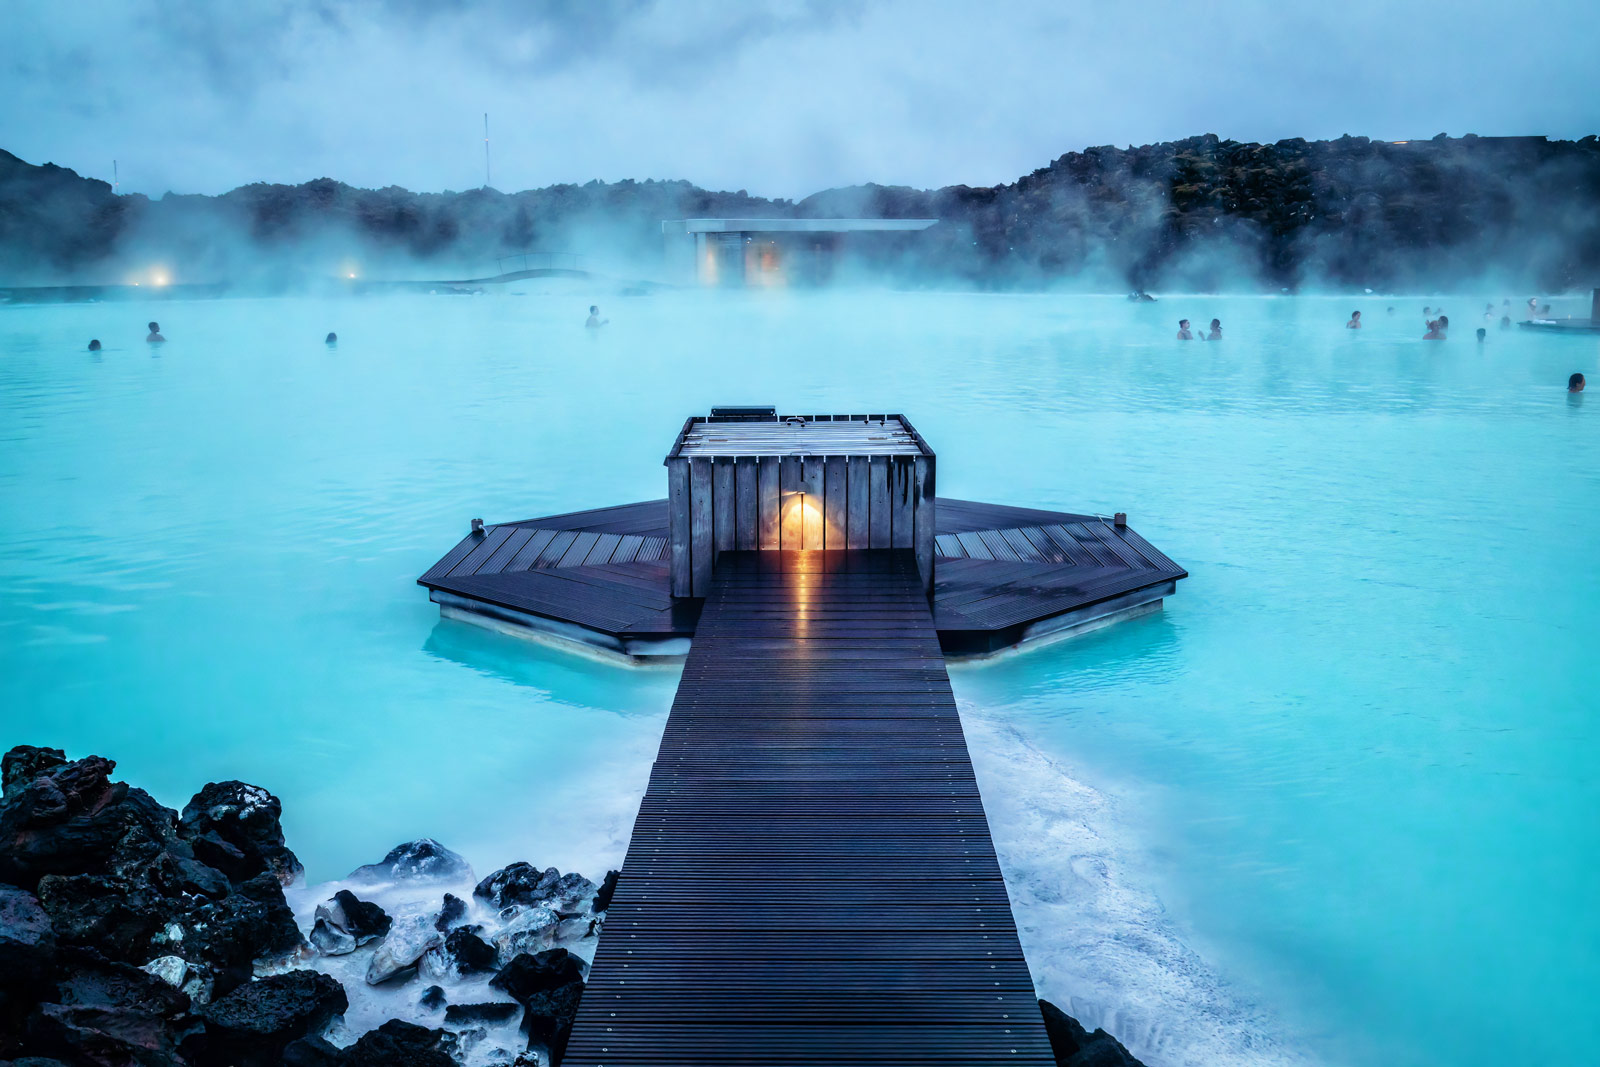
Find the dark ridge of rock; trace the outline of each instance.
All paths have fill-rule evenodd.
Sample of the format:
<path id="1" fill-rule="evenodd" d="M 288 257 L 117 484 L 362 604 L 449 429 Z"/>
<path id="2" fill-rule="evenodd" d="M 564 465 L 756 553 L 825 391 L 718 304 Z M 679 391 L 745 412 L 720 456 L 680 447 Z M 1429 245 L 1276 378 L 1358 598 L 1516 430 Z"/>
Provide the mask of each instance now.
<path id="1" fill-rule="evenodd" d="M 620 876 L 620 872 L 616 870 L 608 870 L 600 887 L 595 896 L 593 907 L 594 912 L 602 912 L 607 910 L 613 898 Z"/>
<path id="2" fill-rule="evenodd" d="M 447 932 L 460 923 L 466 913 L 466 905 L 464 901 L 452 894 L 446 893 L 443 898 L 442 906 L 439 914 L 435 921 L 436 929 L 442 932 Z"/>
<path id="3" fill-rule="evenodd" d="M 207 784 L 184 808 L 181 817 L 181 831 L 190 840 L 216 838 L 241 856 L 231 869 L 219 867 L 234 882 L 247 880 L 269 870 L 283 886 L 289 884 L 304 870 L 298 860 L 286 846 L 280 823 L 282 803 L 266 789 L 236 781 Z M 203 859 L 215 865 L 232 861 L 231 853 L 208 855 L 208 849 L 201 849 Z"/>
<path id="4" fill-rule="evenodd" d="M 578 982 L 530 995 L 523 1003 L 525 1008 L 523 1027 L 531 1042 L 542 1043 L 549 1048 L 552 1060 L 559 1065 L 562 1060 L 583 992 L 583 984 Z"/>
<path id="5" fill-rule="evenodd" d="M 129 813 L 122 807 L 130 789 L 124 784 L 109 781 L 115 762 L 94 756 L 78 761 L 47 766 L 29 779 L 16 778 L 0 804 L 0 881 L 33 891 L 43 875 L 104 871 L 114 850 L 128 831 Z M 37 757 L 26 753 L 11 760 L 12 773 L 19 775 Z"/>
<path id="6" fill-rule="evenodd" d="M 474 888 L 474 895 L 486 899 L 496 910 L 515 905 L 533 905 L 546 898 L 560 878 L 560 873 L 554 866 L 541 871 L 525 861 L 518 861 L 486 877 Z"/>
<path id="7" fill-rule="evenodd" d="M 407 881 L 463 881 L 472 878 L 472 870 L 464 858 L 432 839 L 426 838 L 396 846 L 380 862 L 359 867 L 348 876 L 348 880 L 360 883 Z"/>
<path id="8" fill-rule="evenodd" d="M 162 1065 L 181 1062 L 177 1044 L 190 1024 L 185 1015 L 191 1005 L 188 996 L 133 966 L 109 960 L 87 949 L 64 949 L 58 962 L 66 977 L 48 995 L 54 999 L 37 1006 L 28 1020 L 24 1047 L 31 1054 L 57 1057 L 73 1064 L 120 1065 Z"/>
<path id="9" fill-rule="evenodd" d="M 520 1002 L 526 1003 L 531 996 L 575 985 L 582 989 L 584 966 L 581 959 L 573 955 L 563 948 L 555 948 L 535 954 L 518 954 L 489 982 L 491 987 L 505 992 Z"/>
<path id="10" fill-rule="evenodd" d="M 463 927 L 452 930 L 446 935 L 443 951 L 462 974 L 494 971 L 497 959 L 497 948 L 479 937 L 473 928 Z"/>
<path id="11" fill-rule="evenodd" d="M 398 1020 L 391 1020 L 364 1035 L 345 1052 L 344 1067 L 457 1067 L 451 1052 L 454 1045 L 453 1039 L 443 1030 L 426 1028 Z"/>
<path id="12" fill-rule="evenodd" d="M 344 987 L 334 978 L 315 972 L 300 969 L 246 983 L 198 1012 L 205 1022 L 204 1035 L 184 1045 L 199 1067 L 266 1067 L 280 1063 L 287 1044 L 318 1032 L 349 1007 Z"/>
<path id="13" fill-rule="evenodd" d="M 284 1067 L 342 1067 L 344 1052 L 323 1038 L 316 1036 L 308 1036 L 291 1041 L 284 1049 L 281 1062 Z"/>
<path id="14" fill-rule="evenodd" d="M 380 905 L 361 900 L 348 890 L 341 889 L 335 893 L 334 899 L 344 917 L 343 928 L 361 943 L 386 935 L 390 931 L 393 921 Z"/>
<path id="15" fill-rule="evenodd" d="M 250 978 L 255 960 L 290 955 L 304 946 L 300 932 L 275 876 L 268 871 L 240 885 L 239 890 L 223 900 L 203 902 L 184 915 L 182 944 L 187 958 L 196 955 L 216 968 L 217 995 L 223 995 Z"/>
<path id="16" fill-rule="evenodd" d="M 38 882 L 38 900 L 49 918 L 56 937 L 61 944 L 95 947 L 111 958 L 140 963 L 153 937 L 164 928 L 176 909 L 167 906 L 157 894 L 121 879 L 95 874 L 60 875 L 51 873 Z"/>
<path id="17" fill-rule="evenodd" d="M 64 1005 L 78 1007 L 116 1008 L 151 1016 L 171 1017 L 190 1010 L 190 998 L 161 979 L 133 965 L 108 959 L 89 949 L 63 949 L 60 958 L 60 969 L 63 974 L 55 990 L 55 1000 Z"/>
<path id="18" fill-rule="evenodd" d="M 12 886 L 0 885 L 0 988 L 23 987 L 44 981 L 50 973 L 56 957 L 56 939 L 49 917 L 34 894 Z"/>
<path id="19" fill-rule="evenodd" d="M 488 1003 L 450 1004 L 445 1009 L 445 1020 L 447 1024 L 468 1024 L 481 1022 L 494 1023 L 503 1023 L 520 1014 L 523 1009 L 519 1003 L 505 1002 L 486 1002 Z"/>
<path id="20" fill-rule="evenodd" d="M 39 775 L 67 763 L 64 752 L 58 749 L 19 745 L 8 751 L 0 762 L 0 781 L 3 785 L 3 796 L 8 799 L 18 790 Z"/>
<path id="21" fill-rule="evenodd" d="M 1117 1039 L 1101 1028 L 1089 1033 L 1072 1017 L 1042 998 L 1039 1005 L 1053 1053 L 1059 1067 L 1144 1067 Z"/>

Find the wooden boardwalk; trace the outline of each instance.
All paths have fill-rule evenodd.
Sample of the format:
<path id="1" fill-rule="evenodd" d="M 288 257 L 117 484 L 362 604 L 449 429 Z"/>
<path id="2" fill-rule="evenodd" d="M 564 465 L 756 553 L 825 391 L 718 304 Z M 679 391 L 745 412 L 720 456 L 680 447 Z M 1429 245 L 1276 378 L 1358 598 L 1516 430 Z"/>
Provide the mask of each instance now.
<path id="1" fill-rule="evenodd" d="M 734 552 L 721 555 L 695 634 L 564 1061 L 572 1067 L 763 1064 L 1054 1064 L 1018 939 L 935 630 L 910 549 L 844 552 Z"/>

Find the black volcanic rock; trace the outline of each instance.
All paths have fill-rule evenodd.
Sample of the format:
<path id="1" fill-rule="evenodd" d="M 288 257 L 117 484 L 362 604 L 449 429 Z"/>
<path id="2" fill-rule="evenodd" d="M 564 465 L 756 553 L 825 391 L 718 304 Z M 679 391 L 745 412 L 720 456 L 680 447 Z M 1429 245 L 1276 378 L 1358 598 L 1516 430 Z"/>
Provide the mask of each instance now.
<path id="1" fill-rule="evenodd" d="M 129 965 L 109 960 L 90 950 L 65 949 L 58 960 L 66 975 L 47 1002 L 39 1005 L 28 1020 L 25 1047 L 31 1054 L 57 1057 L 70 1063 L 153 1065 L 179 1062 L 178 1043 L 189 1024 L 185 1016 L 190 1006 L 189 998 L 155 977 Z"/>
<path id="2" fill-rule="evenodd" d="M 8 798 L 40 774 L 45 773 L 68 762 L 62 750 L 24 745 L 19 745 L 8 751 L 0 761 L 0 781 L 3 785 L 3 796 Z"/>
<path id="3" fill-rule="evenodd" d="M 348 876 L 348 880 L 358 883 L 369 883 L 404 881 L 463 881 L 472 878 L 472 871 L 465 859 L 431 839 L 424 838 L 396 846 L 380 862 L 359 867 Z"/>
<path id="4" fill-rule="evenodd" d="M 454 895 L 446 893 L 443 898 L 441 910 L 435 921 L 436 928 L 442 932 L 447 932 L 460 923 L 466 913 L 466 905 L 464 901 Z"/>
<path id="5" fill-rule="evenodd" d="M 1074 1019 L 1049 1002 L 1041 999 L 1039 1004 L 1052 1050 L 1059 1067 L 1144 1067 L 1116 1039 L 1101 1028 L 1089 1033 Z"/>
<path id="6" fill-rule="evenodd" d="M 490 982 L 490 987 L 502 990 L 517 1000 L 525 1002 L 534 995 L 559 989 L 575 984 L 581 988 L 583 983 L 583 965 L 581 960 L 562 947 L 533 954 L 522 953 L 513 958 Z"/>
<path id="7" fill-rule="evenodd" d="M 123 807 L 130 789 L 124 783 L 111 783 L 109 776 L 116 763 L 98 756 L 46 767 L 29 778 L 24 769 L 39 760 L 37 749 L 21 753 L 13 748 L 9 762 L 14 777 L 0 807 L 0 881 L 32 890 L 43 875 L 103 871 L 137 815 Z"/>
<path id="8" fill-rule="evenodd" d="M 447 956 L 463 974 L 494 971 L 497 957 L 497 947 L 479 937 L 475 928 L 461 927 L 451 931 L 446 935 L 443 950 Z"/>
<path id="9" fill-rule="evenodd" d="M 56 956 L 56 939 L 48 916 L 34 895 L 24 890 L 0 884 L 0 988 L 26 986 L 43 981 L 51 970 Z"/>
<path id="10" fill-rule="evenodd" d="M 473 895 L 484 899 L 494 908 L 499 909 L 518 904 L 534 904 L 544 899 L 554 888 L 560 879 L 560 873 L 554 866 L 541 871 L 527 862 L 519 861 L 489 875 L 475 887 Z"/>
<path id="11" fill-rule="evenodd" d="M 349 1006 L 343 986 L 330 976 L 300 969 L 246 983 L 199 1012 L 205 1023 L 204 1035 L 185 1046 L 198 1065 L 238 1066 L 278 1064 L 288 1043 L 318 1032 Z"/>
<path id="12" fill-rule="evenodd" d="M 392 919 L 378 904 L 361 900 L 348 890 L 338 890 L 334 898 L 344 917 L 344 928 L 357 939 L 358 943 L 387 934 L 392 926 Z"/>
<path id="13" fill-rule="evenodd" d="M 205 861 L 219 867 L 234 882 L 246 880 L 264 871 L 270 871 L 282 885 L 287 885 L 302 872 L 302 865 L 286 846 L 280 823 L 281 804 L 275 796 L 259 787 L 236 781 L 207 784 L 183 809 L 181 820 L 182 834 L 191 840 L 205 840 L 213 837 L 229 846 L 241 858 L 235 863 L 230 856 L 203 848 L 198 853 Z"/>
<path id="14" fill-rule="evenodd" d="M 96 948 L 111 957 L 132 962 L 146 958 L 152 938 L 167 925 L 175 911 L 171 904 L 146 888 L 134 886 L 124 880 L 96 874 L 46 875 L 38 884 L 38 895 L 42 908 L 49 916 L 55 935 L 61 943 Z"/>
<path id="15" fill-rule="evenodd" d="M 344 1067 L 457 1067 L 450 1051 L 454 1042 L 445 1031 L 422 1027 L 399 1020 L 391 1020 L 364 1035 L 345 1052 Z"/>
<path id="16" fill-rule="evenodd" d="M 447 1024 L 496 1023 L 506 1022 L 523 1012 L 521 1004 L 509 1002 L 487 1002 L 489 1003 L 452 1004 L 445 1007 L 445 1019 Z"/>
<path id="17" fill-rule="evenodd" d="M 601 885 L 594 898 L 593 911 L 600 912 L 607 910 L 613 897 L 620 878 L 620 872 L 616 870 L 608 870 Z"/>
<path id="18" fill-rule="evenodd" d="M 583 992 L 582 983 L 573 983 L 551 990 L 534 993 L 523 1002 L 525 1010 L 523 1026 L 531 1042 L 544 1043 L 550 1050 L 552 1058 L 557 1064 L 562 1060 Z"/>

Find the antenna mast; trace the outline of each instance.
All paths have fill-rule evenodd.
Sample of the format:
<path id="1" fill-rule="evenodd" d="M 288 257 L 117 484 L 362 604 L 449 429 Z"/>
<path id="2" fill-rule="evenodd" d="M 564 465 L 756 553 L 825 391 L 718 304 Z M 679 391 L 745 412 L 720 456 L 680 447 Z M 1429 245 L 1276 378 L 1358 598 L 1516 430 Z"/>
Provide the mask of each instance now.
<path id="1" fill-rule="evenodd" d="M 485 171 L 485 189 L 491 187 L 490 156 L 488 114 L 484 113 L 484 120 Z"/>

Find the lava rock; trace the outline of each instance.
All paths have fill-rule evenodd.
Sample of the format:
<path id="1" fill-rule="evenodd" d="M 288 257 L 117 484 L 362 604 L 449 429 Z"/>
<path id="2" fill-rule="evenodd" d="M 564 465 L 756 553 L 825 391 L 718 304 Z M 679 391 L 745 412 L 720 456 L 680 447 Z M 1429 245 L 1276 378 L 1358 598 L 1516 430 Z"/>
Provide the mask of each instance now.
<path id="1" fill-rule="evenodd" d="M 507 1022 L 522 1012 L 522 1005 L 511 1002 L 488 1002 L 468 1004 L 450 1004 L 445 1009 L 445 1020 L 447 1024 L 491 1023 L 496 1024 Z"/>
<path id="2" fill-rule="evenodd" d="M 344 1067 L 457 1067 L 451 1053 L 453 1042 L 445 1031 L 427 1028 L 393 1019 L 364 1035 L 345 1052 Z"/>
<path id="3" fill-rule="evenodd" d="M 116 763 L 98 756 L 52 765 L 36 756 L 11 750 L 10 773 L 15 776 L 0 803 L 0 881 L 33 891 L 44 874 L 103 873 L 111 856 L 128 831 L 129 813 L 123 806 L 129 791 L 125 783 L 111 783 L 109 776 Z M 28 768 L 37 763 L 42 769 L 31 777 L 26 777 Z"/>
<path id="4" fill-rule="evenodd" d="M 582 983 L 573 983 L 551 990 L 532 994 L 524 1001 L 525 1011 L 522 1028 L 528 1035 L 530 1042 L 542 1043 L 549 1048 L 552 1060 L 557 1064 L 562 1060 L 583 992 Z"/>
<path id="5" fill-rule="evenodd" d="M 396 846 L 380 862 L 359 867 L 348 876 L 348 880 L 361 884 L 383 883 L 400 881 L 421 882 L 459 882 L 472 880 L 473 872 L 465 859 L 432 839 L 425 838 Z"/>
<path id="6" fill-rule="evenodd" d="M 606 874 L 600 887 L 596 894 L 592 907 L 595 912 L 602 912 L 607 910 L 613 898 L 620 876 L 620 872 L 616 870 L 609 870 Z"/>
<path id="7" fill-rule="evenodd" d="M 436 1010 L 446 1005 L 446 995 L 444 989 L 438 985 L 430 985 L 423 991 L 418 1001 L 421 1006 L 429 1010 Z"/>
<path id="8" fill-rule="evenodd" d="M 174 909 L 148 890 L 120 879 L 98 874 L 58 875 L 45 875 L 38 883 L 38 897 L 60 944 L 98 947 L 105 955 L 131 963 L 143 962 L 149 958 L 148 947 L 157 933 L 166 927 Z"/>
<path id="9" fill-rule="evenodd" d="M 541 905 L 555 911 L 562 919 L 588 914 L 598 889 L 592 881 L 576 873 L 569 873 L 558 878 L 548 891 Z"/>
<path id="10" fill-rule="evenodd" d="M 133 966 L 104 958 L 90 949 L 62 949 L 57 964 L 66 976 L 54 991 L 54 1002 L 39 1005 L 28 1021 L 28 1047 L 31 1052 L 59 1057 L 72 1063 L 114 1064 L 163 1064 L 178 1062 L 178 1041 L 183 1017 L 190 1007 L 189 998 L 160 979 Z"/>
<path id="11" fill-rule="evenodd" d="M 426 916 L 417 915 L 402 919 L 394 923 L 388 934 L 372 955 L 364 980 L 370 985 L 377 985 L 410 971 L 425 952 L 442 944 L 443 938 Z"/>
<path id="12" fill-rule="evenodd" d="M 441 910 L 435 921 L 436 928 L 442 932 L 447 932 L 461 923 L 466 914 L 466 903 L 452 894 L 445 893 Z"/>
<path id="13" fill-rule="evenodd" d="M 462 974 L 495 970 L 498 955 L 496 946 L 490 944 L 477 935 L 476 928 L 456 928 L 445 937 L 444 949 Z"/>
<path id="14" fill-rule="evenodd" d="M 338 890 L 333 899 L 344 919 L 340 925 L 361 944 L 388 934 L 394 921 L 378 904 L 361 900 L 348 890 Z"/>
<path id="15" fill-rule="evenodd" d="M 1059 1067 L 1144 1067 L 1117 1039 L 1102 1029 L 1089 1033 L 1072 1017 L 1046 1000 L 1040 999 L 1039 1006 L 1044 1020 L 1047 1036 Z"/>
<path id="16" fill-rule="evenodd" d="M 48 915 L 33 894 L 15 887 L 0 885 L 0 987 L 24 987 L 42 981 L 49 973 L 56 957 L 56 940 Z"/>
<path id="17" fill-rule="evenodd" d="M 316 920 L 309 938 L 310 943 L 321 953 L 326 956 L 344 955 L 354 951 L 358 946 L 354 936 L 334 925 L 325 918 L 320 917 Z"/>
<path id="18" fill-rule="evenodd" d="M 519 908 L 495 936 L 498 958 L 504 962 L 508 962 L 518 955 L 525 953 L 535 953 L 552 948 L 555 942 L 558 920 L 554 912 L 542 907 Z"/>
<path id="19" fill-rule="evenodd" d="M 517 904 L 532 905 L 544 900 L 560 878 L 560 872 L 553 867 L 540 871 L 528 863 L 519 861 L 491 874 L 475 887 L 474 895 L 485 899 L 493 908 L 502 909 Z"/>
<path id="20" fill-rule="evenodd" d="M 290 1042 L 284 1049 L 281 1061 L 283 1067 L 342 1067 L 344 1052 L 322 1037 L 312 1035 Z"/>
<path id="21" fill-rule="evenodd" d="M 0 782 L 3 786 L 3 796 L 7 799 L 36 777 L 63 765 L 67 762 L 64 752 L 58 749 L 19 745 L 8 751 L 0 761 Z"/>
<path id="22" fill-rule="evenodd" d="M 585 968 L 583 961 L 562 947 L 534 954 L 521 954 L 512 959 L 489 983 L 491 987 L 505 992 L 519 1002 L 525 1002 L 534 995 L 555 990 L 575 984 L 582 988 Z"/>
<path id="23" fill-rule="evenodd" d="M 190 1043 L 198 1064 L 263 1065 L 279 1063 L 286 1045 L 323 1029 L 335 1015 L 342 1015 L 349 1005 L 346 994 L 339 981 L 314 971 L 298 970 L 275 975 L 244 984 L 199 1012 L 206 1024 L 203 1039 Z"/>
<path id="24" fill-rule="evenodd" d="M 184 808 L 181 817 L 181 833 L 192 841 L 201 841 L 213 836 L 231 847 L 242 858 L 238 861 L 202 848 L 196 854 L 221 870 L 234 882 L 246 880 L 266 871 L 271 872 L 281 885 L 288 885 L 303 872 L 300 862 L 286 846 L 280 823 L 282 803 L 266 789 L 236 781 L 207 784 Z"/>
<path id="25" fill-rule="evenodd" d="M 225 994 L 250 977 L 256 959 L 294 956 L 304 945 L 292 912 L 285 900 L 275 875 L 265 872 L 241 884 L 236 892 L 223 900 L 202 902 L 185 914 L 185 959 L 200 959 L 216 968 L 217 993 Z"/>

